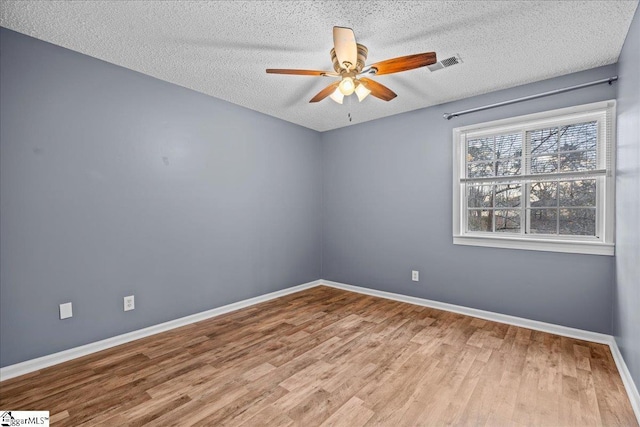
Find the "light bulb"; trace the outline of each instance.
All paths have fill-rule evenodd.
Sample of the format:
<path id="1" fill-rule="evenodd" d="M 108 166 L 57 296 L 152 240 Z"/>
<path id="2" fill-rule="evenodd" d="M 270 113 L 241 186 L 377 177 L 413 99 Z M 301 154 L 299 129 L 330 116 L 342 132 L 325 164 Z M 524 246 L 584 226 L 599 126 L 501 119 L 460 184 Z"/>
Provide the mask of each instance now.
<path id="1" fill-rule="evenodd" d="M 353 79 L 350 77 L 346 77 L 344 78 L 343 78 L 339 85 L 339 89 L 342 94 L 346 96 L 350 95 L 354 92 L 355 86 Z"/>
<path id="2" fill-rule="evenodd" d="M 360 102 L 368 96 L 371 92 L 363 83 L 359 82 L 358 81 L 355 90 L 355 92 Z"/>
<path id="3" fill-rule="evenodd" d="M 336 88 L 336 89 L 330 96 L 331 99 L 340 104 L 344 103 L 343 102 L 344 95 L 342 93 L 339 89 L 340 88 Z"/>

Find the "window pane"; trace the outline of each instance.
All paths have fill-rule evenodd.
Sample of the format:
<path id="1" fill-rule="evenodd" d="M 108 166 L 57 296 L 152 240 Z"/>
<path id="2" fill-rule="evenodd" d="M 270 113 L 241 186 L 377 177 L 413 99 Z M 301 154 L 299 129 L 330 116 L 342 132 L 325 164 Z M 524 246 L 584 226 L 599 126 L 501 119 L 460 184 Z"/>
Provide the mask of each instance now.
<path id="1" fill-rule="evenodd" d="M 571 206 L 596 206 L 596 179 L 590 179 L 588 180 L 561 182 L 559 184 L 560 191 L 559 194 L 560 197 L 559 202 L 560 206 L 564 207 Z"/>
<path id="2" fill-rule="evenodd" d="M 502 158 L 521 157 L 522 153 L 522 138 L 520 133 L 516 134 L 496 136 L 495 142 L 496 159 Z"/>
<path id="3" fill-rule="evenodd" d="M 493 149 L 494 141 L 493 136 L 489 138 L 485 138 L 469 140 L 467 143 L 467 161 L 489 160 L 493 159 Z"/>
<path id="4" fill-rule="evenodd" d="M 496 207 L 517 207 L 521 205 L 521 185 L 509 184 L 511 185 L 497 185 L 495 191 L 495 203 Z"/>
<path id="5" fill-rule="evenodd" d="M 495 232 L 501 232 L 520 233 L 520 211 L 516 210 L 495 210 Z"/>
<path id="6" fill-rule="evenodd" d="M 493 215 L 491 210 L 468 210 L 468 231 L 493 231 L 492 225 Z"/>
<path id="7" fill-rule="evenodd" d="M 589 122 L 560 127 L 560 150 L 564 151 L 587 150 L 596 149 L 597 143 L 597 121 Z"/>
<path id="8" fill-rule="evenodd" d="M 531 153 L 535 154 L 554 153 L 558 151 L 558 128 L 550 128 L 548 129 L 541 129 L 527 132 L 531 141 Z"/>
<path id="9" fill-rule="evenodd" d="M 586 235 L 595 236 L 595 208 L 579 209 L 560 209 L 560 234 L 569 235 Z"/>
<path id="10" fill-rule="evenodd" d="M 557 155 L 547 155 L 543 156 L 539 156 L 531 158 L 531 173 L 535 174 L 548 173 L 553 173 L 557 171 L 558 164 Z"/>
<path id="11" fill-rule="evenodd" d="M 530 207 L 538 207 L 557 206 L 557 182 L 534 182 L 531 184 L 530 195 Z"/>
<path id="12" fill-rule="evenodd" d="M 498 161 L 496 162 L 497 168 L 497 176 L 511 176 L 520 174 L 521 164 L 520 158 L 516 160 Z"/>
<path id="13" fill-rule="evenodd" d="M 467 165 L 468 169 L 468 173 L 467 177 L 471 178 L 480 177 L 494 176 L 494 167 L 492 162 L 487 163 L 486 161 L 481 163 L 470 163 Z"/>
<path id="14" fill-rule="evenodd" d="M 467 196 L 467 205 L 469 208 L 484 207 L 493 207 L 493 185 L 468 185 Z"/>
<path id="15" fill-rule="evenodd" d="M 550 208 L 552 209 L 530 209 L 530 232 L 534 234 L 557 234 L 557 209 Z"/>
<path id="16" fill-rule="evenodd" d="M 585 151 L 562 153 L 560 155 L 560 170 L 563 172 L 577 171 L 594 170 L 596 169 L 596 150 L 591 151 Z"/>

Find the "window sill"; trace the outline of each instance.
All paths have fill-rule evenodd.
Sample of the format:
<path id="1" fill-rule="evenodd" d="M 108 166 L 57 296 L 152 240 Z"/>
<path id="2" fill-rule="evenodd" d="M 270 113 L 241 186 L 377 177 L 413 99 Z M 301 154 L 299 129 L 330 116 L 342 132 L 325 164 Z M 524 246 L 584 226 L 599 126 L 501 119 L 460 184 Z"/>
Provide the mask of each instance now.
<path id="1" fill-rule="evenodd" d="M 610 243 L 605 243 L 594 241 L 562 240 L 555 240 L 528 238 L 506 237 L 501 236 L 455 235 L 453 238 L 453 243 L 459 245 L 479 246 L 510 249 L 517 249 L 556 252 L 599 255 L 613 256 L 615 252 L 615 245 Z"/>

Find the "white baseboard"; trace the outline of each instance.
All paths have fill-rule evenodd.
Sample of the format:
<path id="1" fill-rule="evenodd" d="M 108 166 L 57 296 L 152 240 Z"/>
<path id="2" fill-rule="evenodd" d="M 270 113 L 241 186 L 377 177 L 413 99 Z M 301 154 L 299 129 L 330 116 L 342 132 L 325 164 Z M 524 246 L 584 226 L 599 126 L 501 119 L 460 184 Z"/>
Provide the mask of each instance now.
<path id="1" fill-rule="evenodd" d="M 611 344 L 612 337 L 609 335 L 562 326 L 498 313 L 492 312 L 446 303 L 420 298 L 366 288 L 335 282 L 325 280 L 321 280 L 322 284 L 340 289 L 398 301 L 466 315 L 483 319 L 512 325 L 578 339 L 605 344 Z"/>
<path id="2" fill-rule="evenodd" d="M 587 341 L 609 345 L 613 357 L 621 377 L 636 417 L 640 424 L 640 395 L 613 336 L 523 318 L 461 306 L 431 300 L 371 289 L 321 279 L 321 285 L 327 286 L 349 291 L 437 309 L 461 314 L 507 324 Z"/>
<path id="3" fill-rule="evenodd" d="M 623 358 L 616 341 L 612 338 L 612 342 L 610 345 L 611 351 L 629 398 L 639 424 L 640 424 L 640 394 L 637 387 Z"/>
<path id="4" fill-rule="evenodd" d="M 317 280 L 311 282 L 241 301 L 206 311 L 85 345 L 12 365 L 0 368 L 0 382 L 9 379 L 80 357 L 169 330 L 194 323 L 300 291 L 323 285 L 349 291 L 442 310 L 554 334 L 609 345 L 614 359 L 636 416 L 640 423 L 640 395 L 613 336 L 533 320 L 451 304 L 335 282 L 326 280 Z"/>
<path id="5" fill-rule="evenodd" d="M 0 368 L 0 381 L 2 381 L 22 375 L 100 351 L 169 330 L 201 321 L 293 293 L 320 285 L 320 280 L 318 280 L 248 299 L 184 317 L 120 335 L 66 350 L 34 359 Z"/>

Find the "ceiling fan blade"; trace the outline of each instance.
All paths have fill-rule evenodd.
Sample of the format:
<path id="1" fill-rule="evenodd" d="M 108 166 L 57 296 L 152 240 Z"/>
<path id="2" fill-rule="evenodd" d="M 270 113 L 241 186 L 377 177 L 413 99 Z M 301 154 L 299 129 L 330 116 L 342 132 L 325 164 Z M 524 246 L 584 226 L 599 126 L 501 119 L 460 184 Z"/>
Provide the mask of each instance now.
<path id="1" fill-rule="evenodd" d="M 390 101 L 398 95 L 387 87 L 373 80 L 363 77 L 358 79 L 365 87 L 371 91 L 371 95 L 376 97 L 385 101 Z"/>
<path id="2" fill-rule="evenodd" d="M 312 70 L 290 69 L 266 69 L 266 73 L 275 74 L 301 75 L 316 76 L 340 76 L 337 73 L 329 71 Z"/>
<path id="3" fill-rule="evenodd" d="M 333 32 L 334 48 L 340 67 L 346 69 L 352 69 L 356 67 L 357 61 L 357 46 L 353 30 L 349 28 L 333 26 Z"/>
<path id="4" fill-rule="evenodd" d="M 311 103 L 318 102 L 322 100 L 333 93 L 339 85 L 341 83 L 338 81 L 329 85 L 323 89 L 317 94 L 309 101 Z"/>
<path id="5" fill-rule="evenodd" d="M 369 68 L 377 70 L 375 75 L 379 75 L 395 73 L 405 71 L 430 65 L 437 62 L 436 52 L 428 52 L 426 53 L 417 54 L 394 58 L 376 63 L 369 66 Z"/>

